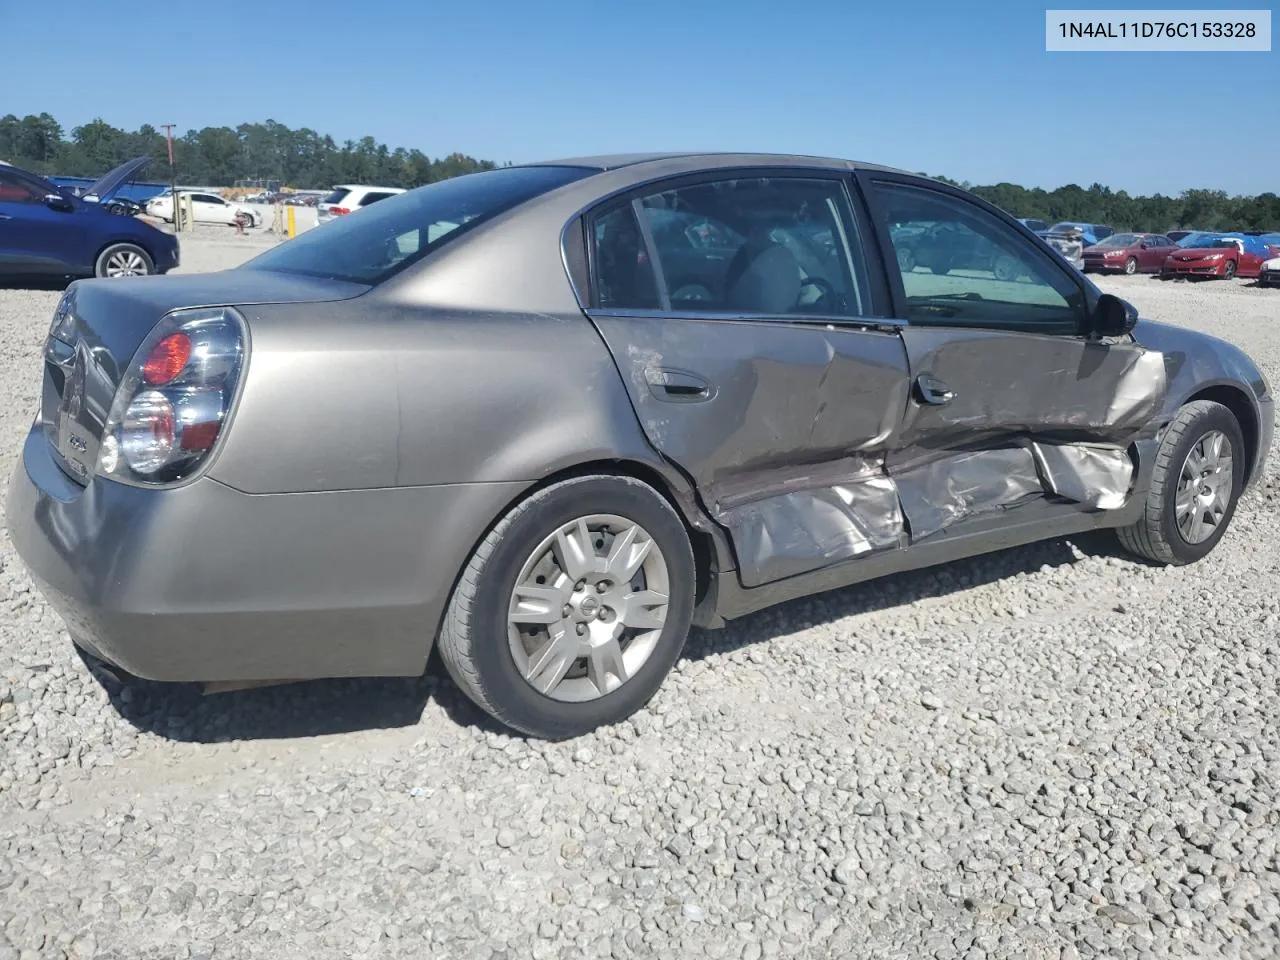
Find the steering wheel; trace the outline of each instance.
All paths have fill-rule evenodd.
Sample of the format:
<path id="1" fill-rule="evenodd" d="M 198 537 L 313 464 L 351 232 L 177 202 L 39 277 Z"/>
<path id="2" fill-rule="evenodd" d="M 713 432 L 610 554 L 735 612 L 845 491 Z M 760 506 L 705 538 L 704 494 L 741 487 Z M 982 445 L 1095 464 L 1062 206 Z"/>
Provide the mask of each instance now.
<path id="1" fill-rule="evenodd" d="M 840 297 L 832 284 L 824 278 L 814 275 L 809 275 L 801 279 L 801 289 L 811 286 L 819 289 L 822 293 L 817 300 L 806 306 L 811 307 L 821 306 L 829 311 L 833 310 L 839 312 L 843 305 Z"/>

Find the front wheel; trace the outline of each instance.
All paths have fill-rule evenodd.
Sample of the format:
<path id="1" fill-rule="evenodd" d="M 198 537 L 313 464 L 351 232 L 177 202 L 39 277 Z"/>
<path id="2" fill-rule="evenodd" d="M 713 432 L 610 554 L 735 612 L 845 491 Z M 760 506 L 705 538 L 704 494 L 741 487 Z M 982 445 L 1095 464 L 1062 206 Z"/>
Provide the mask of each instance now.
<path id="1" fill-rule="evenodd" d="M 542 489 L 509 511 L 478 546 L 457 583 L 438 638 L 441 657 L 454 682 L 480 707 L 504 724 L 526 734 L 545 739 L 568 739 L 623 720 L 638 710 L 655 694 L 685 645 L 692 617 L 695 575 L 692 551 L 685 527 L 673 508 L 651 486 L 629 477 L 593 476 L 567 480 Z"/>
<path id="2" fill-rule="evenodd" d="M 1247 465 L 1242 431 L 1233 414 L 1223 405 L 1209 401 L 1195 401 L 1183 407 L 1166 429 L 1159 446 L 1143 516 L 1136 524 L 1116 531 L 1122 545 L 1132 553 L 1158 563 L 1184 565 L 1199 560 L 1212 551 L 1225 532 L 1233 516 Z"/>
<path id="3" fill-rule="evenodd" d="M 1125 261 L 1124 268 L 1124 273 L 1127 275 L 1132 275 L 1136 273 L 1138 268 L 1138 262 L 1136 258 L 1130 257 Z"/>
<path id="4" fill-rule="evenodd" d="M 95 276 L 101 278 L 112 278 L 130 276 L 144 276 L 154 273 L 154 265 L 149 255 L 139 246 L 127 243 L 120 243 L 109 246 L 100 253 L 95 263 Z"/>
<path id="5" fill-rule="evenodd" d="M 1237 263 L 1233 260 L 1228 260 L 1224 268 L 1224 272 L 1223 276 L 1225 280 L 1230 280 L 1234 279 L 1237 273 Z"/>

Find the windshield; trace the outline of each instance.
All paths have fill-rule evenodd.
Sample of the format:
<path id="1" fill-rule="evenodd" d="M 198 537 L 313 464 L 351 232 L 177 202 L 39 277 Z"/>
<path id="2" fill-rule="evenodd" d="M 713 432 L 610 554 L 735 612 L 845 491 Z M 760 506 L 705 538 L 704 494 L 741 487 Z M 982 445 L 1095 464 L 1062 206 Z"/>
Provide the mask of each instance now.
<path id="1" fill-rule="evenodd" d="M 588 168 L 560 166 L 506 167 L 447 179 L 396 195 L 310 231 L 272 249 L 245 264 L 243 268 L 277 271 L 375 285 L 408 267 L 470 227 L 505 212 L 537 196 L 596 172 Z"/>
<path id="2" fill-rule="evenodd" d="M 1098 245 L 1106 247 L 1125 247 L 1137 244 L 1142 239 L 1134 234 L 1116 234 L 1099 241 Z"/>
<path id="3" fill-rule="evenodd" d="M 1217 241 L 1226 240 L 1219 235 L 1210 233 L 1200 232 L 1195 232 L 1184 237 L 1177 242 L 1177 246 L 1186 248 L 1197 247 L 1212 247 L 1220 245 Z M 1234 243 L 1227 243 L 1228 246 L 1234 246 Z"/>

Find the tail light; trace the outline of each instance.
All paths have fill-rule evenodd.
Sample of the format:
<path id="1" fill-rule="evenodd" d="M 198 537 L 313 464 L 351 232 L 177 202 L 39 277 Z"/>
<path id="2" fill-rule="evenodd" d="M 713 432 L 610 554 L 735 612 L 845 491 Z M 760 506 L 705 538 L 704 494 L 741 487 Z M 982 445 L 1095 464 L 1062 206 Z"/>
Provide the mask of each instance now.
<path id="1" fill-rule="evenodd" d="M 189 478 L 207 461 L 219 438 L 234 401 L 246 353 L 246 336 L 243 318 L 231 307 L 177 311 L 168 315 L 141 344 L 117 390 L 105 427 L 99 455 L 98 474 L 134 485 L 168 485 Z"/>
<path id="2" fill-rule="evenodd" d="M 336 215 L 345 215 L 351 212 L 350 208 L 344 207 L 330 207 L 329 209 L 331 214 Z"/>

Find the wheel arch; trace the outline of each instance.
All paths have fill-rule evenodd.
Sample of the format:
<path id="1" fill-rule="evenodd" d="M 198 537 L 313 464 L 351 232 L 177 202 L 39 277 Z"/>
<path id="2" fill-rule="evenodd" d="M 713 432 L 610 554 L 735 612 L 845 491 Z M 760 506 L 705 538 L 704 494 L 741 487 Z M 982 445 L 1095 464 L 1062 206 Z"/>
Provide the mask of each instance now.
<path id="1" fill-rule="evenodd" d="M 539 491 L 567 480 L 589 476 L 615 476 L 638 480 L 652 487 L 675 511 L 689 537 L 695 564 L 695 603 L 694 624 L 698 626 L 719 626 L 715 610 L 717 599 L 716 583 L 719 576 L 727 570 L 722 559 L 727 548 L 727 541 L 717 542 L 717 537 L 703 527 L 711 522 L 690 517 L 689 512 L 697 509 L 681 492 L 682 487 L 656 465 L 631 458 L 587 460 L 561 468 L 529 484 L 505 503 L 479 532 L 464 556 L 469 559 L 493 529 L 513 508 Z M 464 559 L 450 587 L 451 592 L 455 589 L 468 561 Z"/>
<path id="2" fill-rule="evenodd" d="M 1248 395 L 1241 388 L 1228 384 L 1216 384 L 1202 389 L 1185 399 L 1182 406 L 1196 401 L 1203 400 L 1219 403 L 1230 411 L 1239 425 L 1244 438 L 1247 467 L 1245 471 L 1245 478 L 1252 478 L 1259 451 L 1260 427 L 1257 410 Z"/>

